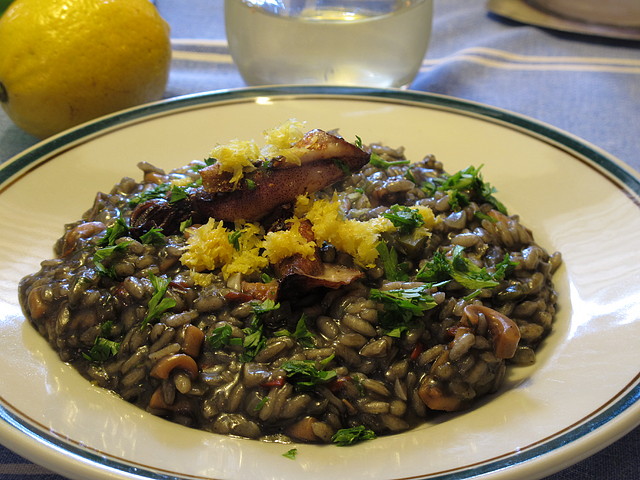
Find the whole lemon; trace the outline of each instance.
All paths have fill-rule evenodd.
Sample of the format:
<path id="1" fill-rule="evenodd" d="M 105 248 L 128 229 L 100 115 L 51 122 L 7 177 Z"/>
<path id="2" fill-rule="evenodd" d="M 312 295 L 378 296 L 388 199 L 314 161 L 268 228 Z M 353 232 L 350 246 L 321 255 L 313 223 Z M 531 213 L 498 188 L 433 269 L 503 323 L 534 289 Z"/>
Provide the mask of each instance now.
<path id="1" fill-rule="evenodd" d="M 15 0 L 0 18 L 0 103 L 7 114 L 18 126 L 35 136 L 43 138 L 94 118 L 122 109 L 162 98 L 167 82 L 171 57 L 169 27 L 149 0 Z"/>

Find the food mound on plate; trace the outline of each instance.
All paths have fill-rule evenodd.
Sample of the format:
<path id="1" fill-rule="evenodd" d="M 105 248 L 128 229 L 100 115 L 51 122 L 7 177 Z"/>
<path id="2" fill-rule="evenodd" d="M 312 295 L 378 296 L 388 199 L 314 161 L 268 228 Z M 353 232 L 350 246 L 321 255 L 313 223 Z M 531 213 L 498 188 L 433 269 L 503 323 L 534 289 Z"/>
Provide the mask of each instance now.
<path id="1" fill-rule="evenodd" d="M 139 164 L 145 176 L 141 183 L 126 177 L 107 194 L 100 192 L 81 220 L 68 225 L 55 246 L 56 258 L 42 262 L 40 271 L 23 279 L 18 290 L 26 316 L 62 357 L 91 381 L 152 413 L 188 426 L 217 433 L 263 440 L 347 444 L 409 429 L 438 414 L 466 409 L 501 386 L 508 366 L 534 363 L 536 348 L 551 329 L 557 303 L 551 276 L 562 262 L 559 253 L 549 254 L 534 241 L 532 233 L 496 199 L 494 190 L 473 165 L 450 175 L 432 155 L 411 164 L 401 150 L 375 144 L 364 147 L 358 137 L 352 144 L 335 134 L 317 130 L 303 133 L 303 124 L 292 120 L 265 133 L 265 146 L 238 140 L 215 147 L 206 161 L 196 161 L 167 173 L 149 164 Z"/>

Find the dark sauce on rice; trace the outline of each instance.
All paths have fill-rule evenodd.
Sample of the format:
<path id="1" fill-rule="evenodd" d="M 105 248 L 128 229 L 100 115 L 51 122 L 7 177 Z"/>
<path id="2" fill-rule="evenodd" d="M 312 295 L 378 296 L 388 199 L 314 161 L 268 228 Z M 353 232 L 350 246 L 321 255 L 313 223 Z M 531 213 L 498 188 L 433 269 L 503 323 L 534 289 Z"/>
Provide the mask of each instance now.
<path id="1" fill-rule="evenodd" d="M 122 180 L 108 194 L 100 193 L 81 220 L 66 226 L 65 234 L 55 245 L 56 258 L 42 262 L 40 271 L 23 278 L 18 291 L 26 316 L 60 355 L 95 385 L 114 391 L 125 400 L 177 423 L 212 432 L 264 440 L 330 443 L 341 429 L 361 429 L 383 435 L 405 431 L 444 411 L 472 407 L 476 400 L 499 390 L 508 365 L 534 363 L 536 346 L 551 332 L 557 301 L 551 277 L 561 262 L 559 253 L 548 254 L 516 216 L 500 213 L 489 188 L 479 193 L 475 184 L 455 191 L 445 185 L 450 176 L 433 156 L 405 166 L 403 152 L 374 144 L 372 148 L 386 163 L 382 167 L 370 164 L 317 196 L 329 198 L 338 190 L 346 218 L 362 221 L 388 214 L 394 206 L 429 206 L 438 219 L 429 236 L 412 240 L 410 235 L 384 233 L 382 239 L 395 264 L 395 275 L 381 257 L 373 268 L 363 269 L 363 277 L 339 289 L 318 288 L 309 293 L 265 304 L 243 295 L 238 275 L 224 280 L 218 271 L 209 287 L 198 286 L 180 260 L 185 242 L 184 234 L 160 236 L 147 243 L 125 235 L 114 240 L 111 255 L 96 257 L 96 252 L 105 248 L 105 231 L 98 227 L 128 222 L 132 207 L 131 200 L 171 179 L 198 179 L 193 165 L 167 173 L 148 165 L 142 165 L 147 181 Z M 496 333 L 490 326 L 492 312 L 509 318 L 519 329 L 520 339 L 514 356 L 505 359 L 496 354 Z M 489 282 L 473 289 L 450 276 L 422 278 L 436 257 L 451 271 L 473 273 Z M 384 300 L 384 292 L 418 291 L 422 305 L 407 315 Z M 354 266 L 352 258 L 328 243 L 319 248 L 323 263 Z M 464 309 L 470 305 L 486 307 L 470 323 Z M 428 406 L 424 396 L 440 396 Z M 389 327 L 395 316 L 404 319 Z M 150 301 L 157 310 L 150 316 Z"/>

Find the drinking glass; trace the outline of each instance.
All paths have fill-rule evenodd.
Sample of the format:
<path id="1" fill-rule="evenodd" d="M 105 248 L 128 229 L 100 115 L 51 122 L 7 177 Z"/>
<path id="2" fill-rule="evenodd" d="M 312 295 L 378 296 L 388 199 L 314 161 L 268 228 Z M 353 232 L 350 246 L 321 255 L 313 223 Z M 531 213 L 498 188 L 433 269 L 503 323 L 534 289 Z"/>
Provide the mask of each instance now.
<path id="1" fill-rule="evenodd" d="M 431 33 L 433 8 L 431 0 L 225 0 L 225 24 L 230 52 L 245 82 L 250 85 L 283 84 L 316 84 L 353 85 L 377 87 L 407 87 L 418 72 L 426 53 Z"/>

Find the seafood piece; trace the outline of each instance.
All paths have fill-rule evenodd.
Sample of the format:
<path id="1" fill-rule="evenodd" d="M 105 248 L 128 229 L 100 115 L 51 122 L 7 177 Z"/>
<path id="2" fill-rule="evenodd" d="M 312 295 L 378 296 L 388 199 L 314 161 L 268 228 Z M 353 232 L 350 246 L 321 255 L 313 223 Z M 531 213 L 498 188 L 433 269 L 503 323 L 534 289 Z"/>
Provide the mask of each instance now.
<path id="1" fill-rule="evenodd" d="M 495 310 L 485 306 L 479 305 L 469 305 L 464 308 L 461 324 L 471 327 L 477 327 L 479 320 L 479 316 L 483 315 L 487 321 L 488 327 L 492 337 L 495 355 L 501 359 L 506 359 L 511 358 L 515 355 L 521 336 L 520 331 L 516 323 L 506 316 Z"/>
<path id="2" fill-rule="evenodd" d="M 167 199 L 163 198 L 157 198 L 145 201 L 141 203 L 131 212 L 130 221 L 130 234 L 134 237 L 138 238 L 153 228 L 159 228 L 166 234 L 176 234 L 180 229 L 180 225 L 184 222 L 190 220 L 197 223 L 206 223 L 206 219 L 201 219 L 194 213 L 190 195 L 178 202 L 171 202 Z M 194 189 L 189 189 L 189 192 L 193 193 Z"/>
<path id="3" fill-rule="evenodd" d="M 499 368 L 504 368 L 504 360 L 513 357 L 517 349 L 520 338 L 520 332 L 516 323 L 508 317 L 493 309 L 482 305 L 472 305 L 465 306 L 459 327 L 455 331 L 456 339 L 476 330 L 482 322 L 486 322 L 485 326 L 489 331 L 493 343 L 494 365 L 485 367 L 495 375 L 493 383 L 500 382 Z M 443 352 L 434 363 L 430 371 L 422 380 L 418 391 L 418 395 L 426 406 L 433 410 L 456 411 L 468 408 L 471 398 L 463 399 L 451 392 L 450 386 L 433 374 L 437 367 L 453 360 L 451 356 L 452 346 L 447 346 Z M 481 389 L 485 386 L 472 384 L 468 386 L 473 390 L 479 387 Z"/>
<path id="4" fill-rule="evenodd" d="M 369 154 L 342 139 L 321 130 L 316 129 L 309 132 L 289 150 L 301 161 L 299 165 L 287 161 L 283 158 L 277 157 L 271 162 L 261 163 L 253 170 L 245 174 L 245 182 L 240 182 L 241 188 L 230 190 L 230 173 L 222 172 L 216 163 L 201 170 L 203 188 L 197 190 L 192 199 L 195 210 L 204 216 L 227 221 L 242 219 L 246 221 L 258 221 L 281 205 L 292 202 L 300 195 L 320 190 L 340 180 L 350 173 L 358 170 L 369 161 Z"/>
<path id="5" fill-rule="evenodd" d="M 70 254 L 77 246 L 78 240 L 89 238 L 107 229 L 103 222 L 93 221 L 91 222 L 85 222 L 79 224 L 65 234 L 63 241 L 61 257 L 64 257 Z"/>
<path id="6" fill-rule="evenodd" d="M 142 202 L 132 213 L 130 222 L 133 235 L 140 235 L 153 228 L 162 228 L 165 234 L 176 233 L 179 223 L 190 218 L 196 223 L 204 223 L 209 218 L 226 221 L 257 221 L 266 217 L 280 206 L 291 203 L 300 195 L 315 192 L 333 184 L 363 167 L 369 160 L 370 154 L 339 137 L 317 129 L 309 132 L 287 151 L 287 157 L 293 156 L 299 160 L 299 165 L 280 156 L 267 161 L 256 161 L 252 169 L 244 174 L 242 181 L 231 183 L 231 173 L 222 171 L 219 165 L 213 164 L 201 170 L 202 187 L 186 189 L 186 198 L 174 203 L 159 199 Z"/>
<path id="7" fill-rule="evenodd" d="M 430 376 L 426 376 L 418 390 L 418 395 L 425 405 L 432 410 L 452 412 L 461 410 L 467 407 L 467 404 L 459 398 L 452 394 L 445 392 L 444 388 L 434 379 Z"/>
<path id="8" fill-rule="evenodd" d="M 335 289 L 347 285 L 364 276 L 363 272 L 357 269 L 341 265 L 322 263 L 317 249 L 312 259 L 298 254 L 282 259 L 274 268 L 279 281 L 278 298 L 294 298 L 298 295 L 320 287 Z M 307 221 L 302 221 L 300 227 L 300 232 L 307 241 L 315 241 L 311 223 Z"/>
<path id="9" fill-rule="evenodd" d="M 364 276 L 364 272 L 356 268 L 322 262 L 316 248 L 315 254 L 311 257 L 295 254 L 285 258 L 273 266 L 277 279 L 267 284 L 243 282 L 242 287 L 242 292 L 254 298 L 264 300 L 268 298 L 281 300 L 296 298 L 303 294 L 320 287 L 335 289 L 350 284 Z M 303 221 L 300 225 L 300 232 L 307 241 L 315 241 L 310 221 Z M 286 224 L 283 228 L 287 228 Z"/>
<path id="10" fill-rule="evenodd" d="M 348 285 L 364 276 L 363 272 L 357 269 L 335 264 L 326 264 L 319 261 L 316 263 L 307 261 L 303 258 L 297 255 L 288 259 L 285 265 L 278 265 L 279 287 L 278 298 L 294 298 L 300 294 L 314 289 L 320 287 L 335 289 Z"/>

